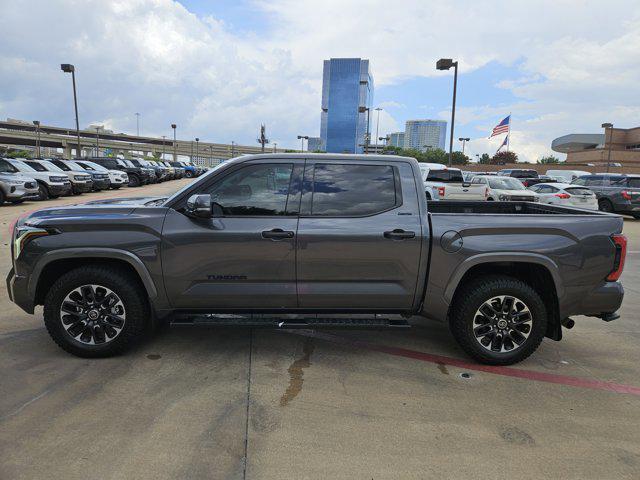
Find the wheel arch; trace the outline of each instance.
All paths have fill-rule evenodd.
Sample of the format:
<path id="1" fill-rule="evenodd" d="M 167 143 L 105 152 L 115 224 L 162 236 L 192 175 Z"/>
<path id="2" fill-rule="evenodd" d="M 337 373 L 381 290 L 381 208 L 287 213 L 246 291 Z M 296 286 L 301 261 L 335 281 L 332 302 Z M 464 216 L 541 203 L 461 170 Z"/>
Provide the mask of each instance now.
<path id="1" fill-rule="evenodd" d="M 462 286 L 474 279 L 484 275 L 503 275 L 518 279 L 528 284 L 540 294 L 548 310 L 549 315 L 546 336 L 558 341 L 562 338 L 561 327 L 561 321 L 559 313 L 559 299 L 564 296 L 564 288 L 556 264 L 547 257 L 533 254 L 523 255 L 511 254 L 513 255 L 480 255 L 467 259 L 453 274 L 445 291 L 445 298 L 449 303 L 449 312 L 456 303 L 456 295 L 462 291 Z"/>
<path id="2" fill-rule="evenodd" d="M 150 299 L 157 298 L 157 289 L 146 267 L 141 260 L 130 252 L 114 249 L 79 249 L 65 249 L 47 252 L 33 268 L 28 288 L 31 297 L 36 305 L 43 303 L 47 290 L 59 276 L 74 268 L 94 264 L 114 266 L 131 274 L 145 291 Z"/>

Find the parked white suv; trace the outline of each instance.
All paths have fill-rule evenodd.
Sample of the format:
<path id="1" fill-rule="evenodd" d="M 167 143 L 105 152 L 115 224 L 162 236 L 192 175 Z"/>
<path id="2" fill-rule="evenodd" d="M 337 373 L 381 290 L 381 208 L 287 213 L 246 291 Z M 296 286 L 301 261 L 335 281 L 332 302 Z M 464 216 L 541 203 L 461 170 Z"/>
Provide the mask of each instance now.
<path id="1" fill-rule="evenodd" d="M 530 201 L 534 202 L 538 201 L 538 197 L 535 192 L 526 189 L 522 183 L 517 179 L 512 177 L 489 175 L 477 175 L 471 179 L 471 184 L 480 184 L 485 185 L 488 189 L 487 201 Z"/>
<path id="2" fill-rule="evenodd" d="M 58 172 L 52 172 L 46 171 L 40 172 L 31 167 L 19 159 L 2 159 L 6 162 L 13 166 L 21 173 L 35 179 L 38 184 L 40 199 L 44 200 L 70 194 L 72 189 L 71 182 L 66 174 Z"/>
<path id="3" fill-rule="evenodd" d="M 29 160 L 25 159 L 23 162 L 35 170 L 41 172 L 49 172 L 55 174 L 62 174 L 66 175 L 71 183 L 72 189 L 72 193 L 77 195 L 83 193 L 92 192 L 93 184 L 91 175 L 83 171 L 73 170 L 74 169 L 65 170 L 47 160 Z"/>
<path id="4" fill-rule="evenodd" d="M 39 198 L 38 186 L 36 180 L 30 177 L 24 175 L 17 171 L 17 169 L 7 162 L 0 160 L 0 206 L 6 201 L 13 203 L 20 203 L 26 200 Z"/>

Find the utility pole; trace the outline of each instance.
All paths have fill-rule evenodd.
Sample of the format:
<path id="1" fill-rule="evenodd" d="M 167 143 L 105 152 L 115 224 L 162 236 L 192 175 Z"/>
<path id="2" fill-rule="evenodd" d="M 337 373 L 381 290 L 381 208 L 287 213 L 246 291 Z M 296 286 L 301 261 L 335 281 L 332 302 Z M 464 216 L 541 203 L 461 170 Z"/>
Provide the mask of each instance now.
<path id="1" fill-rule="evenodd" d="M 96 131 L 96 157 L 100 157 L 99 152 L 99 132 L 101 127 L 99 126 L 97 126 L 95 127 Z"/>
<path id="2" fill-rule="evenodd" d="M 261 124 L 260 131 L 260 136 L 257 140 L 258 143 L 261 144 L 261 150 L 263 154 L 265 151 L 265 145 L 269 143 L 269 141 L 267 137 L 266 136 L 266 128 L 264 124 Z"/>
<path id="3" fill-rule="evenodd" d="M 276 153 L 277 151 L 277 144 L 278 143 L 274 142 L 273 153 Z"/>
<path id="4" fill-rule="evenodd" d="M 232 158 L 235 158 L 235 143 L 232 139 L 231 146 L 231 154 Z"/>
<path id="5" fill-rule="evenodd" d="M 135 113 L 136 117 L 136 128 L 137 136 L 140 136 L 139 121 L 140 117 L 140 113 Z"/>
<path id="6" fill-rule="evenodd" d="M 605 144 L 607 144 L 606 139 L 606 135 L 607 129 L 609 132 L 608 152 L 607 167 L 606 171 L 608 174 L 610 170 L 611 156 L 612 139 L 613 129 L 613 124 L 611 123 L 604 123 L 600 126 L 605 129 Z"/>
<path id="7" fill-rule="evenodd" d="M 162 158 L 163 162 L 165 158 L 165 142 L 166 136 L 164 135 L 162 136 L 163 142 Z"/>
<path id="8" fill-rule="evenodd" d="M 196 144 L 196 162 L 198 161 L 199 153 L 199 138 L 197 137 L 195 138 Z"/>

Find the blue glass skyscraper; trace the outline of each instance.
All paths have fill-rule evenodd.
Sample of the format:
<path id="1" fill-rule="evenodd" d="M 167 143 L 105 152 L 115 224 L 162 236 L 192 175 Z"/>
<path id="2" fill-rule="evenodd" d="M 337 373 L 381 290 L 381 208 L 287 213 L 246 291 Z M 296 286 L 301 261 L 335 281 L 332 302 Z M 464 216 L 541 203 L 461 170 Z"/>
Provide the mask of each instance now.
<path id="1" fill-rule="evenodd" d="M 320 135 L 327 152 L 336 153 L 362 153 L 367 131 L 368 110 L 372 106 L 374 88 L 373 81 L 369 68 L 369 61 L 356 58 L 334 58 L 324 61 L 322 98 L 321 129 Z"/>

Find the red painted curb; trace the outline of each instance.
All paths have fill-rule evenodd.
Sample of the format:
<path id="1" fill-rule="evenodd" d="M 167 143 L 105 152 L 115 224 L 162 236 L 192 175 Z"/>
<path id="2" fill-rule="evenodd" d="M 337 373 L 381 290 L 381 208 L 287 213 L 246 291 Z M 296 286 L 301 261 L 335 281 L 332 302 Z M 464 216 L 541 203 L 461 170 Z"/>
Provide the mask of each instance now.
<path id="1" fill-rule="evenodd" d="M 341 336 L 323 332 L 304 330 L 286 330 L 287 332 L 328 341 L 333 343 L 360 348 L 431 363 L 448 365 L 474 371 L 479 371 L 498 375 L 583 388 L 602 390 L 618 393 L 640 396 L 640 387 L 615 383 L 535 371 L 518 369 L 510 367 L 484 365 L 476 363 L 471 363 L 463 360 L 396 347 L 387 346 L 349 339 Z"/>

